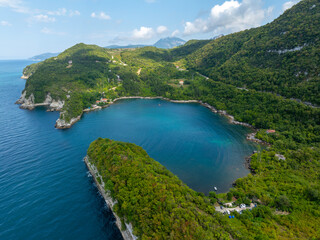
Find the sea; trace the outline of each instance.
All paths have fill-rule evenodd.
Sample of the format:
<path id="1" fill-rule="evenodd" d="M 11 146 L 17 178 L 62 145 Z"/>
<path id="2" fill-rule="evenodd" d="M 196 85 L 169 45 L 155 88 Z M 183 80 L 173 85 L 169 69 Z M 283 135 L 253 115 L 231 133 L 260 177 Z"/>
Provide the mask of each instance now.
<path id="1" fill-rule="evenodd" d="M 207 194 L 217 186 L 219 192 L 225 192 L 232 187 L 232 183 L 238 178 L 246 176 L 249 172 L 245 165 L 245 158 L 256 149 L 256 145 L 247 141 L 245 135 L 251 131 L 243 126 L 229 124 L 226 118 L 213 113 L 208 109 L 196 103 L 180 104 L 157 99 L 152 100 L 142 99 L 121 100 L 103 110 L 84 114 L 81 120 L 68 130 L 58 130 L 54 128 L 55 121 L 59 116 L 59 112 L 47 112 L 43 106 L 32 111 L 20 109 L 15 103 L 24 88 L 26 80 L 20 79 L 23 68 L 34 62 L 25 60 L 1 61 L 0 62 L 0 226 L 0 240 L 19 239 L 108 239 L 112 240 L 123 239 L 115 224 L 115 219 L 99 193 L 83 161 L 90 143 L 99 137 L 134 143 L 144 148 L 151 157 L 162 164 L 175 174 L 192 189 Z"/>

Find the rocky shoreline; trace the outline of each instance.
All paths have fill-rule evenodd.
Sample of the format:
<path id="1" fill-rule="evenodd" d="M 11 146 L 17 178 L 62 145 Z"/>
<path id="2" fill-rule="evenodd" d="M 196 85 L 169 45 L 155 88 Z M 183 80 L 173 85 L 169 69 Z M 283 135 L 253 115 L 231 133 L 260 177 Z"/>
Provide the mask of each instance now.
<path id="1" fill-rule="evenodd" d="M 272 146 L 270 144 L 255 137 L 257 133 L 256 129 L 253 133 L 251 133 L 247 134 L 246 138 L 249 142 L 250 141 L 260 144 L 268 146 Z"/>
<path id="2" fill-rule="evenodd" d="M 72 127 L 72 125 L 79 121 L 81 119 L 82 115 L 78 116 L 74 118 L 73 118 L 68 122 L 67 122 L 63 119 L 60 118 L 56 120 L 55 128 L 60 129 L 68 129 Z"/>
<path id="3" fill-rule="evenodd" d="M 24 75 L 24 73 L 21 77 L 21 79 L 27 80 L 30 76 Z"/>
<path id="4" fill-rule="evenodd" d="M 121 224 L 121 220 L 113 210 L 113 206 L 118 202 L 112 199 L 110 195 L 105 189 L 103 180 L 101 176 L 95 166 L 89 162 L 89 158 L 87 155 L 84 159 L 84 161 L 89 171 L 92 176 L 97 187 L 100 193 L 103 197 L 106 203 L 112 212 L 116 220 L 116 225 L 120 231 L 124 240 L 135 240 L 139 239 L 132 233 L 132 225 L 130 224 L 125 223 L 126 227 L 126 230 L 122 230 Z M 98 178 L 100 179 L 101 184 L 99 183 Z"/>
<path id="5" fill-rule="evenodd" d="M 20 97 L 15 103 L 16 104 L 20 104 L 20 108 L 23 109 L 33 110 L 35 108 L 40 106 L 44 106 L 48 107 L 48 111 L 61 111 L 63 107 L 65 102 L 60 100 L 55 100 L 51 97 L 50 93 L 48 93 L 44 102 L 42 103 L 35 103 L 35 98 L 33 94 L 31 94 L 27 99 L 27 93 L 25 90 Z"/>
<path id="6" fill-rule="evenodd" d="M 149 97 L 134 96 L 130 97 L 121 97 L 113 100 L 108 106 L 119 100 L 128 99 L 160 99 L 175 103 L 197 103 L 209 109 L 214 113 L 227 117 L 230 123 L 247 127 L 253 130 L 255 132 L 247 134 L 246 139 L 249 141 L 255 142 L 256 143 L 265 145 L 270 146 L 270 144 L 259 139 L 255 138 L 255 136 L 257 133 L 258 129 L 247 123 L 236 121 L 234 120 L 234 116 L 231 115 L 226 112 L 228 111 L 222 110 L 218 110 L 212 106 L 199 100 L 173 100 L 168 98 L 160 97 L 162 96 L 154 97 Z"/>
<path id="7" fill-rule="evenodd" d="M 254 174 L 256 173 L 255 171 L 251 166 L 251 160 L 252 156 L 257 152 L 255 152 L 249 156 L 245 158 L 245 168 L 247 168 L 250 172 L 250 173 Z M 235 182 L 234 181 L 233 186 L 235 186 Z"/>
<path id="8" fill-rule="evenodd" d="M 174 103 L 197 103 L 209 109 L 214 113 L 227 117 L 231 124 L 241 125 L 252 129 L 255 132 L 247 134 L 246 139 L 253 142 L 260 144 L 271 145 L 259 139 L 255 138 L 257 131 L 253 126 L 247 123 L 239 122 L 240 121 L 235 121 L 233 116 L 229 114 L 224 110 L 218 110 L 212 106 L 207 103 L 197 100 L 174 100 L 166 98 L 159 96 L 153 97 L 129 96 L 130 97 L 120 97 L 115 99 L 106 105 L 102 106 L 98 106 L 82 110 L 84 113 L 103 109 L 120 100 L 131 99 L 160 99 L 168 101 Z M 20 108 L 25 109 L 32 110 L 36 107 L 41 106 L 47 106 L 49 111 L 61 111 L 63 107 L 65 102 L 59 100 L 57 101 L 51 98 L 50 93 L 48 93 L 46 98 L 44 102 L 35 104 L 34 101 L 34 95 L 32 94 L 26 99 L 26 91 L 24 91 L 21 96 L 16 102 L 16 104 L 20 104 Z M 81 119 L 82 114 L 72 119 L 68 122 L 67 122 L 61 118 L 57 119 L 55 126 L 58 129 L 67 129 L 73 127 L 71 126 Z M 61 112 L 60 117 L 62 113 Z"/>

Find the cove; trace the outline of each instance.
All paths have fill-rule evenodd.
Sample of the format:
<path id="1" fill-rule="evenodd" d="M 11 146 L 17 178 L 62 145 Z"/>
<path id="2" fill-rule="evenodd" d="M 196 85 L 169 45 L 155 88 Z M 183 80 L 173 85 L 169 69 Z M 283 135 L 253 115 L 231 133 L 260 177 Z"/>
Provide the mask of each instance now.
<path id="1" fill-rule="evenodd" d="M 165 166 L 190 187 L 197 191 L 207 193 L 217 186 L 219 192 L 226 192 L 231 186 L 233 181 L 248 174 L 244 164 L 244 158 L 252 153 L 256 145 L 246 141 L 245 136 L 250 130 L 242 126 L 229 124 L 226 118 L 219 116 L 199 104 L 184 104 L 172 103 L 162 100 L 122 100 L 101 111 L 84 114 L 81 120 L 68 130 L 58 130 L 53 127 L 60 113 L 55 112 L 45 112 L 45 108 L 38 108 L 32 111 L 22 110 L 13 104 L 20 96 L 26 82 L 20 78 L 22 70 L 31 61 L 0 61 L 0 122 L 1 126 L 0 151 L 0 239 L 121 239 L 121 235 L 114 224 L 114 218 L 97 191 L 82 159 L 85 155 L 90 143 L 99 137 L 134 143 L 144 148 L 150 156 Z"/>
<path id="2" fill-rule="evenodd" d="M 144 148 L 150 156 L 162 164 L 176 175 L 192 189 L 206 194 L 216 186 L 219 192 L 226 192 L 237 178 L 245 176 L 249 173 L 245 166 L 245 157 L 249 156 L 255 148 L 254 144 L 247 141 L 245 136 L 250 131 L 246 127 L 230 124 L 226 118 L 214 113 L 197 103 L 174 103 L 159 99 L 129 99 L 118 101 L 105 110 L 85 114 L 82 120 L 73 126 L 76 130 L 69 131 L 76 131 L 80 128 L 86 128 L 87 137 L 92 138 L 98 135 L 121 141 L 134 143 Z"/>

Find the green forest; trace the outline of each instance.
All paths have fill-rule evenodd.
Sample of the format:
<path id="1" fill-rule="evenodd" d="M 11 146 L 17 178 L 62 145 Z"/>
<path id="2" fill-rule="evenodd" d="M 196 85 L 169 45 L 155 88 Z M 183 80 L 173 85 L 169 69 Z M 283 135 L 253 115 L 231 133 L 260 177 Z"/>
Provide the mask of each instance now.
<path id="1" fill-rule="evenodd" d="M 320 60 L 320 12 L 317 7 L 312 8 L 313 5 L 317 6 L 319 2 L 315 0 L 306 0 L 301 2 L 293 8 L 288 10 L 281 16 L 271 23 L 261 27 L 244 31 L 226 36 L 210 42 L 200 49 L 187 56 L 187 63 L 188 67 L 195 69 L 215 80 L 227 83 L 236 86 L 261 91 L 277 93 L 288 98 L 296 98 L 316 104 L 320 104 L 319 90 L 320 70 L 319 64 Z"/>
<path id="2" fill-rule="evenodd" d="M 264 151 L 253 157 L 251 166 L 255 174 L 237 180 L 234 188 L 227 194 L 218 194 L 211 192 L 208 197 L 189 188 L 174 175 L 159 163 L 149 157 L 147 153 L 140 147 L 134 144 L 126 143 L 99 138 L 91 144 L 88 150 L 89 161 L 96 166 L 105 184 L 105 188 L 118 203 L 112 208 L 122 220 L 122 228 L 125 229 L 125 223 L 132 223 L 134 229 L 133 233 L 141 239 L 260 239 L 316 239 L 319 234 L 320 215 L 319 174 L 319 152 L 311 151 L 293 151 L 288 154 L 286 162 L 277 160 L 273 151 Z M 215 212 L 215 203 L 229 200 L 236 197 L 236 203 L 256 203 L 258 207 L 244 211 L 240 215 L 237 211 L 231 214 L 236 217 L 231 219 L 226 215 Z M 306 155 L 310 156 L 308 160 L 303 159 Z"/>

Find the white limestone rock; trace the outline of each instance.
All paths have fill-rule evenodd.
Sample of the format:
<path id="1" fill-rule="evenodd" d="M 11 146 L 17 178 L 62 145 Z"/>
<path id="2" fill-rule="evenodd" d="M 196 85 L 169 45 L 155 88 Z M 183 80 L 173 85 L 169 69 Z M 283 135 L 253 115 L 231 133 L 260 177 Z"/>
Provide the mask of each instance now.
<path id="1" fill-rule="evenodd" d="M 56 127 L 58 129 L 66 129 L 71 128 L 72 125 L 76 123 L 76 122 L 80 120 L 81 116 L 81 115 L 79 116 L 71 119 L 70 122 L 65 121 L 65 120 L 60 118 L 56 120 L 55 128 Z M 63 113 L 60 114 L 61 117 L 61 114 L 65 114 Z"/>

